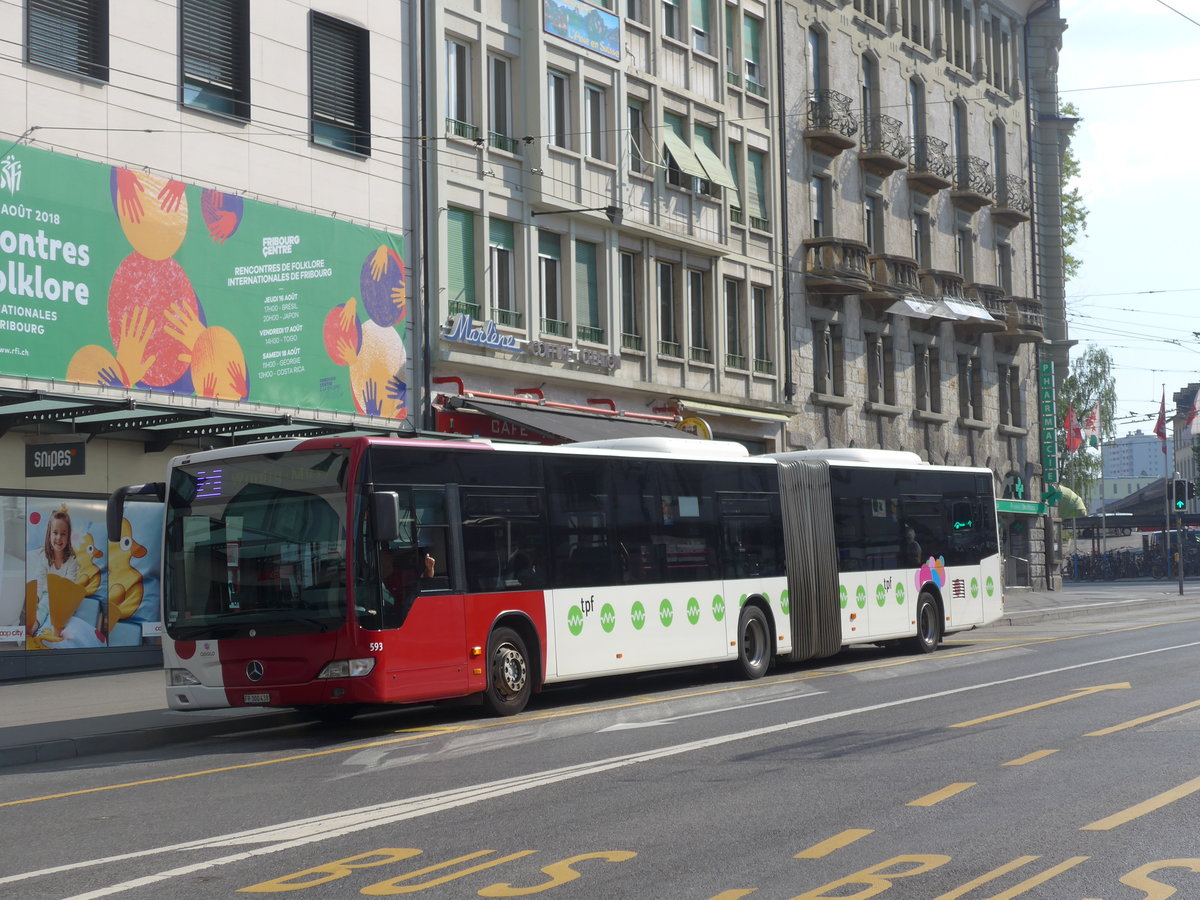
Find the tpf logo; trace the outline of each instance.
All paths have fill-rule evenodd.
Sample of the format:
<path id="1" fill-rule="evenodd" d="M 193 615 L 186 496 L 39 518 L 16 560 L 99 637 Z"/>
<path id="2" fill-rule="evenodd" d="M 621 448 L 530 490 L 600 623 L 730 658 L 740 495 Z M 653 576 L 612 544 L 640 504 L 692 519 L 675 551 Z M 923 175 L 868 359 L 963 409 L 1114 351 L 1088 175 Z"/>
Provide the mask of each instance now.
<path id="1" fill-rule="evenodd" d="M 0 161 L 0 190 L 7 189 L 10 193 L 15 195 L 20 188 L 22 169 L 20 161 L 10 154 Z"/>

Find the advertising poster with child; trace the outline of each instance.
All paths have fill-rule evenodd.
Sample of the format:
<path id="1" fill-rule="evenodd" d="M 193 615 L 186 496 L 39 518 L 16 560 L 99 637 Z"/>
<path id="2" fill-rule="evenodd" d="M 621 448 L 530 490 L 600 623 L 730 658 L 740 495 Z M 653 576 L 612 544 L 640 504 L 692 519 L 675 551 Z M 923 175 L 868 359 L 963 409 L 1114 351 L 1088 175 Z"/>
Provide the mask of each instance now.
<path id="1" fill-rule="evenodd" d="M 120 535 L 109 537 L 105 524 L 105 501 L 31 498 L 25 501 L 24 604 L 18 615 L 24 631 L 24 647 L 29 650 L 51 650 L 135 646 L 158 636 L 160 611 L 158 570 L 162 507 L 156 504 L 131 504 Z M 5 584 L 14 581 L 5 571 Z M 6 533 L 14 522 L 6 522 Z M 6 569 L 11 567 L 6 555 Z"/>

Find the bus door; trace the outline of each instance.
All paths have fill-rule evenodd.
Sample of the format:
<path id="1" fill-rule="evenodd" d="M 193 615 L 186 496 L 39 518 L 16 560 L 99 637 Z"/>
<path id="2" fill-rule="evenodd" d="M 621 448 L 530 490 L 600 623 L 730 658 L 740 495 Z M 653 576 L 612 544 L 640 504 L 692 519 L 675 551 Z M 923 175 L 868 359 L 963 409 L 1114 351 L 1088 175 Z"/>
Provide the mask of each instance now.
<path id="1" fill-rule="evenodd" d="M 375 550 L 365 562 L 356 591 L 360 625 L 372 632 L 368 640 L 382 646 L 379 658 L 385 666 L 387 698 L 396 701 L 410 701 L 466 693 L 467 681 L 464 598 L 451 575 L 456 550 L 449 525 L 447 486 L 410 486 L 395 488 L 400 497 L 400 530 L 396 541 L 371 543 Z"/>

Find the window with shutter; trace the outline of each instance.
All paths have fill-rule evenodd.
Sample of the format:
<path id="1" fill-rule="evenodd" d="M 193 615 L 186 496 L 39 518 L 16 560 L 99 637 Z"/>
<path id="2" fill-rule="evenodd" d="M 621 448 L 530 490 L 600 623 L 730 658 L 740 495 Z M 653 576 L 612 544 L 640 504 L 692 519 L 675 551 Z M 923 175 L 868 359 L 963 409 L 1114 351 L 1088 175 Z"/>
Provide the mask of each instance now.
<path id="1" fill-rule="evenodd" d="M 479 314 L 479 308 L 476 300 L 474 234 L 474 214 L 468 210 L 450 208 L 447 212 L 447 280 L 449 311 L 451 315 L 464 313 L 476 319 Z"/>
<path id="2" fill-rule="evenodd" d="M 310 23 L 310 93 L 312 142 L 363 155 L 370 154 L 369 33 L 364 29 L 318 13 L 312 13 Z"/>
<path id="3" fill-rule="evenodd" d="M 109 75 L 109 40 L 108 35 L 109 13 L 107 0 L 26 0 L 26 49 L 28 62 L 107 82 Z"/>
<path id="4" fill-rule="evenodd" d="M 188 106 L 242 118 L 249 118 L 249 0 L 180 0 L 180 52 L 181 102 Z"/>

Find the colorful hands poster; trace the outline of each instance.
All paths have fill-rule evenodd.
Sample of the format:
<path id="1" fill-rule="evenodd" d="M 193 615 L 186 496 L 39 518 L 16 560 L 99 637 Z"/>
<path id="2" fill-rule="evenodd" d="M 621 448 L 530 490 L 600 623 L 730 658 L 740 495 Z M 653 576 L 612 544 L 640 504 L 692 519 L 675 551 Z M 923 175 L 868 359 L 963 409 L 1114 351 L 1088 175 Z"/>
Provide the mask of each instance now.
<path id="1" fill-rule="evenodd" d="M 407 329 L 407 288 L 402 239 L 388 233 L 132 170 L 104 165 L 21 145 L 0 158 L 0 373 L 225 400 L 364 414 L 395 419 L 406 418 L 411 371 Z"/>

